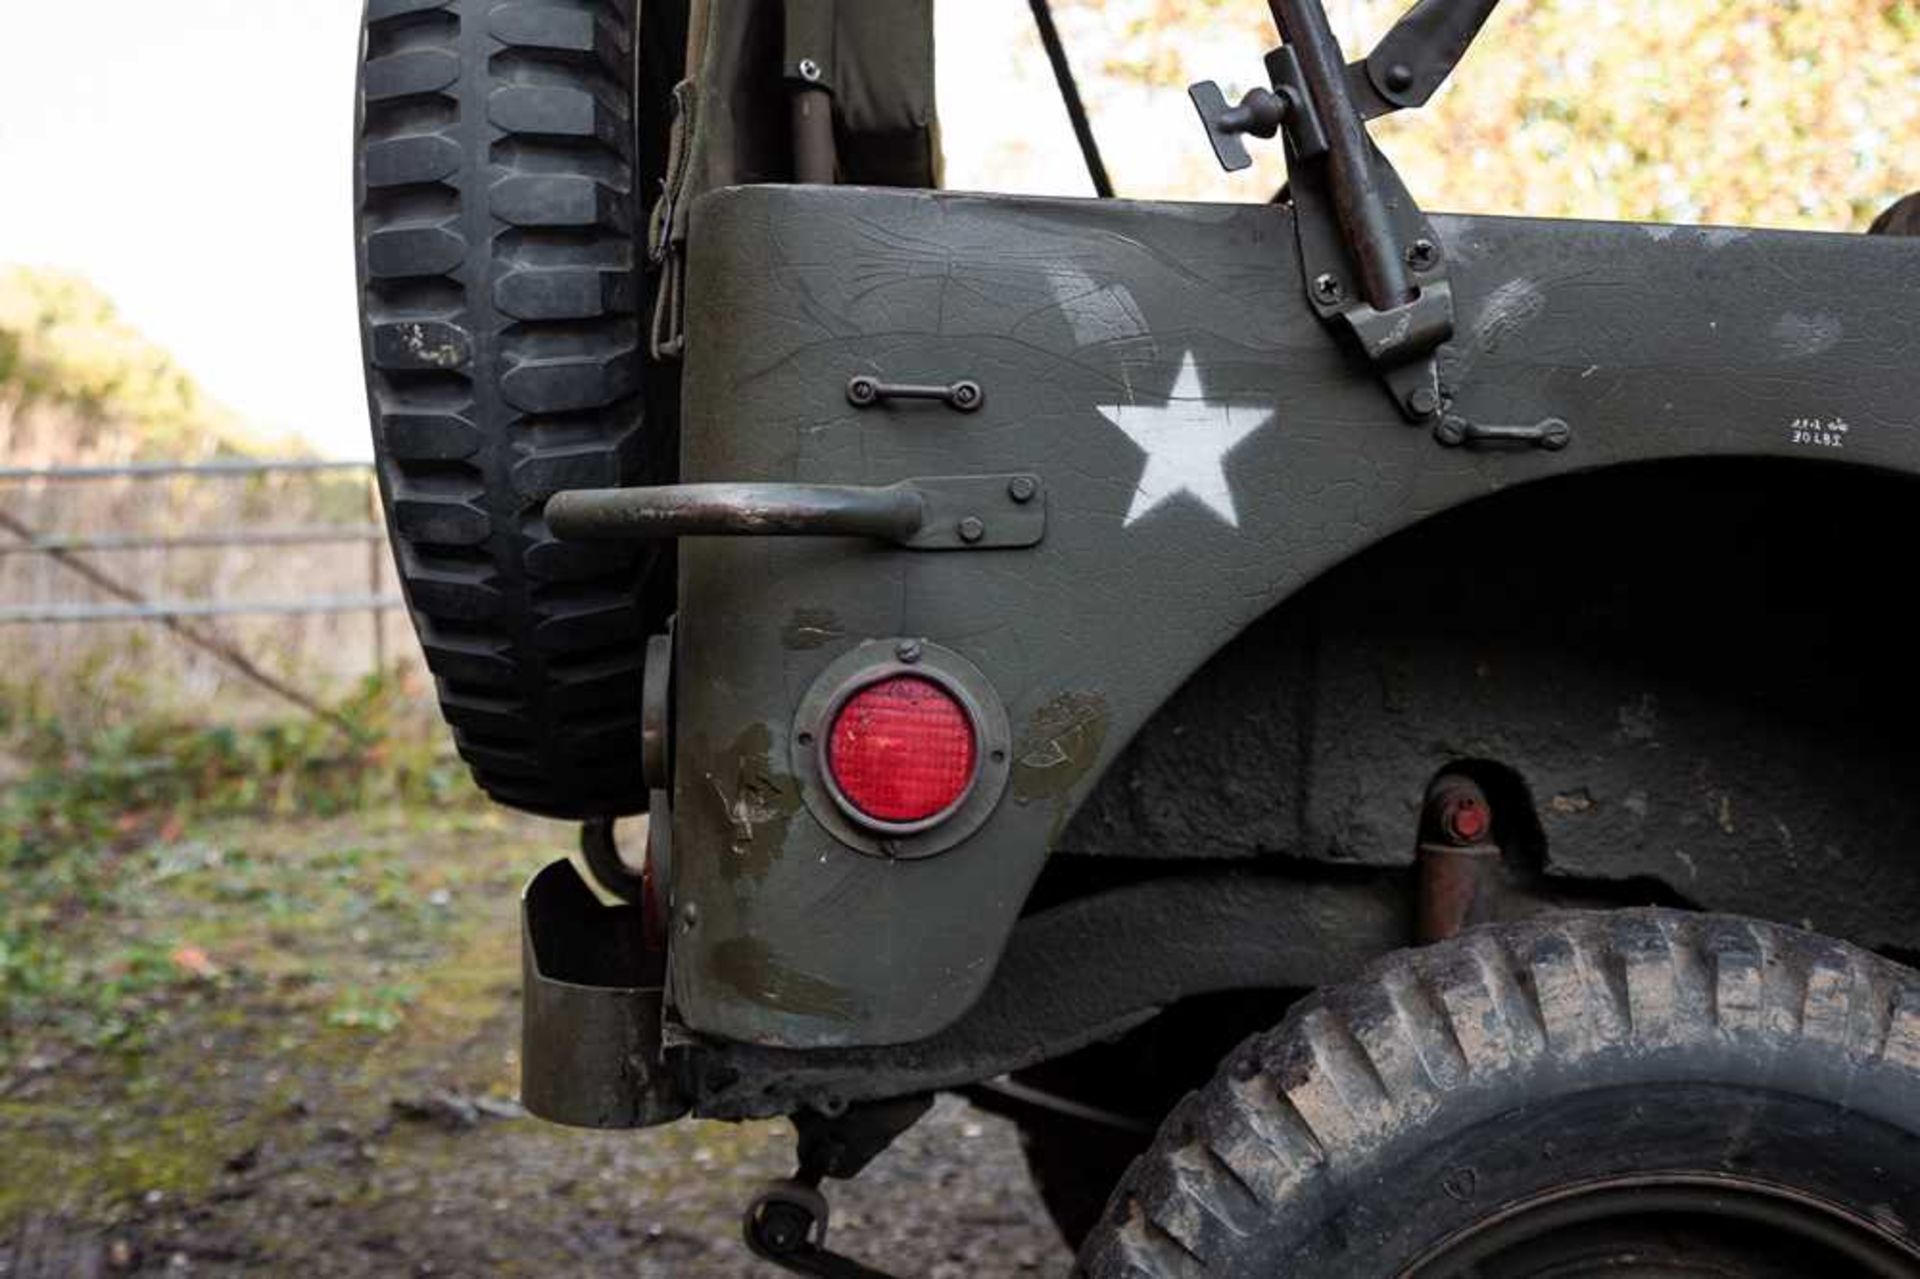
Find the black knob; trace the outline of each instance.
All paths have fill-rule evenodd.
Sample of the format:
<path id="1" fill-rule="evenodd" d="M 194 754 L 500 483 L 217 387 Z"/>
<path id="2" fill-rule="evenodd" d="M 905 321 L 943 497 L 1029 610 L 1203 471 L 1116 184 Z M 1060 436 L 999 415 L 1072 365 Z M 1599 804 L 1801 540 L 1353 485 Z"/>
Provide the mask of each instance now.
<path id="1" fill-rule="evenodd" d="M 1217 159 L 1225 170 L 1232 172 L 1251 166 L 1252 159 L 1240 137 L 1247 134 L 1264 138 L 1272 138 L 1284 122 L 1288 112 L 1287 100 L 1265 88 L 1257 87 L 1248 91 L 1237 105 L 1229 106 L 1216 82 L 1203 81 L 1189 86 L 1189 96 L 1201 117 Z"/>

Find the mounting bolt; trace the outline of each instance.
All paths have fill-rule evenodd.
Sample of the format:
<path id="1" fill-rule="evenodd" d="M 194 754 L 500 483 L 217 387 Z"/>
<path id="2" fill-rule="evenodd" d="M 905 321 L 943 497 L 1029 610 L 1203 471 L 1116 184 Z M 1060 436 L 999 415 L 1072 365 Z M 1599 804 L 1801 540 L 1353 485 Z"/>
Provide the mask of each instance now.
<path id="1" fill-rule="evenodd" d="M 1422 238 L 1416 240 L 1407 248 L 1406 257 L 1407 264 L 1414 269 L 1423 271 L 1432 267 L 1438 261 L 1438 247 L 1430 240 Z"/>
<path id="2" fill-rule="evenodd" d="M 948 394 L 948 401 L 953 408 L 963 412 L 970 412 L 979 407 L 983 399 L 982 390 L 977 383 L 965 380 L 952 384 Z"/>
<path id="3" fill-rule="evenodd" d="M 1415 79 L 1413 69 L 1404 63 L 1395 63 L 1388 68 L 1385 74 L 1385 86 L 1390 93 L 1404 93 L 1413 88 Z"/>
<path id="4" fill-rule="evenodd" d="M 981 519 L 975 516 L 968 516 L 959 521 L 957 528 L 958 535 L 965 543 L 976 543 L 983 538 L 986 530 L 984 523 Z"/>
<path id="5" fill-rule="evenodd" d="M 849 379 L 846 392 L 849 402 L 858 407 L 867 407 L 876 403 L 879 397 L 879 384 L 877 379 L 869 375 L 856 375 Z"/>
<path id="6" fill-rule="evenodd" d="M 1430 387 L 1420 386 L 1410 392 L 1406 400 L 1407 408 L 1415 414 L 1424 418 L 1436 412 L 1439 406 L 1438 394 Z"/>
<path id="7" fill-rule="evenodd" d="M 797 64 L 797 72 L 802 79 L 811 82 L 817 82 L 822 74 L 820 65 L 814 60 L 810 58 L 801 58 Z"/>
<path id="8" fill-rule="evenodd" d="M 1343 287 L 1339 279 L 1331 273 L 1322 273 L 1315 278 L 1312 284 L 1313 293 L 1316 299 L 1324 304 L 1330 305 L 1340 302 L 1344 295 Z"/>
<path id="9" fill-rule="evenodd" d="M 905 639 L 898 643 L 895 650 L 896 658 L 900 661 L 907 664 L 917 664 L 923 656 L 923 647 L 920 641 L 916 639 Z"/>
<path id="10" fill-rule="evenodd" d="M 1016 476 L 1009 482 L 1008 493 L 1013 502 L 1023 504 L 1029 502 L 1037 495 L 1037 483 L 1031 476 Z"/>

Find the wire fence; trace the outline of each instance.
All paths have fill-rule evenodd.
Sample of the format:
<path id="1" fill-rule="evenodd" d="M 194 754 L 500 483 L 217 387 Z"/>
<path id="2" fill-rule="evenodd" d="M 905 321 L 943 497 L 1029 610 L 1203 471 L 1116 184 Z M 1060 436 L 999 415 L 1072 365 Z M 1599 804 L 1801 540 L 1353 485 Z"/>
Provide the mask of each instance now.
<path id="1" fill-rule="evenodd" d="M 393 587 L 378 489 L 370 461 L 220 459 L 209 461 L 0 468 L 0 565 L 34 558 L 56 567 L 53 577 L 10 575 L 0 596 L 0 634 L 7 629 L 137 623 L 157 625 L 250 683 L 317 715 L 334 718 L 321 699 L 263 661 L 257 649 L 270 647 L 283 659 L 291 644 L 249 644 L 214 625 L 222 619 L 365 615 L 372 667 L 384 670 L 388 662 L 386 615 L 405 606 Z M 273 496 L 247 504 L 220 495 L 219 486 L 230 481 L 277 482 L 281 476 L 309 476 L 335 485 L 358 485 L 364 496 L 348 497 L 354 518 L 342 519 L 335 499 L 332 520 L 259 521 L 261 506 L 281 514 L 316 504 Z M 272 551 L 274 557 L 240 571 L 198 574 L 202 593 L 184 593 L 175 575 L 151 568 L 153 555 L 163 567 L 173 553 L 248 551 Z M 124 527 L 155 507 L 130 493 L 164 481 L 198 489 L 188 527 L 149 529 Z M 310 561 L 279 563 L 298 548 L 335 547 L 323 573 Z M 222 577 L 243 582 L 270 581 L 273 593 L 226 594 L 219 589 Z M 353 569 L 338 560 L 342 553 L 358 555 L 362 584 L 356 590 L 339 579 Z M 42 650 L 50 665 L 71 647 L 62 641 Z M 338 666 L 338 636 L 304 647 L 327 649 Z M 72 490 L 109 491 L 80 497 Z M 17 591 L 35 598 L 4 598 Z"/>

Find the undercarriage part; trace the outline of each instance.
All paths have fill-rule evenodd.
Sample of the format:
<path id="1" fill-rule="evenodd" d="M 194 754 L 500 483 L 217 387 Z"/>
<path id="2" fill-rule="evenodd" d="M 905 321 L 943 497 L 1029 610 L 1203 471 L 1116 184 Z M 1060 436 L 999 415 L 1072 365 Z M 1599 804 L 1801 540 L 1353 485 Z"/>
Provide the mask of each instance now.
<path id="1" fill-rule="evenodd" d="M 686 1113 L 686 1099 L 664 1059 L 662 1024 L 666 951 L 646 947 L 642 906 L 602 906 L 571 863 L 557 860 L 533 877 L 523 895 L 523 973 L 522 1098 L 529 1112 L 558 1124 L 601 1129 L 642 1127 L 668 1122 Z"/>
<path id="2" fill-rule="evenodd" d="M 889 1275 L 825 1248 L 830 1206 L 817 1188 L 797 1178 L 770 1183 L 763 1187 L 748 1207 L 743 1222 L 743 1237 L 749 1249 L 757 1256 L 789 1272 L 824 1279 L 893 1279 Z"/>
<path id="3" fill-rule="evenodd" d="M 1466 928 L 1491 921 L 1502 853 L 1493 839 L 1493 814 L 1485 796 L 1473 779 L 1455 772 L 1438 777 L 1429 789 L 1422 811 L 1417 852 L 1419 895 L 1416 939 L 1424 945 L 1454 937 Z"/>
<path id="4" fill-rule="evenodd" d="M 643 488 L 580 490 L 559 494 L 547 505 L 546 520 L 557 536 L 570 541 L 622 542 L 697 536 L 795 536 L 871 538 L 914 550 L 981 550 L 1032 547 L 1041 541 L 1046 527 L 1046 496 L 1039 478 L 1028 473 L 916 479 L 885 486 L 770 483 L 702 483 Z"/>
<path id="5" fill-rule="evenodd" d="M 1023 919 L 980 1002 L 954 1026 L 925 1040 L 886 1047 L 798 1050 L 704 1041 L 688 1056 L 689 1083 L 702 1116 L 733 1119 L 777 1116 L 812 1108 L 832 1112 L 854 1100 L 932 1091 L 1001 1076 L 1126 1031 L 1185 998 L 1212 991 L 1308 987 L 1341 980 L 1411 935 L 1406 880 L 1399 875 L 1373 875 L 1343 883 L 1303 881 L 1286 877 L 1216 874 L 1160 878 L 1069 901 Z"/>
<path id="6" fill-rule="evenodd" d="M 932 1102 L 931 1095 L 919 1095 L 848 1107 L 832 1115 L 808 1110 L 792 1116 L 797 1136 L 798 1168 L 793 1177 L 764 1186 L 750 1203 L 743 1217 L 743 1237 L 754 1254 L 793 1273 L 832 1279 L 889 1279 L 884 1273 L 826 1249 L 829 1206 L 819 1187 L 823 1179 L 851 1179 L 926 1113 Z"/>

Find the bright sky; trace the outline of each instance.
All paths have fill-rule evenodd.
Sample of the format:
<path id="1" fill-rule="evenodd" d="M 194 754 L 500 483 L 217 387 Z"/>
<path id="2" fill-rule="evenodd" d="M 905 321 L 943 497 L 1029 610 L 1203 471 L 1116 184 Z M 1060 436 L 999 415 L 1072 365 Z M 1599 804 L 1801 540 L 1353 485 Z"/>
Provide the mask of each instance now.
<path id="1" fill-rule="evenodd" d="M 172 352 L 210 391 L 268 434 L 294 431 L 333 456 L 363 456 L 369 451 L 357 343 L 351 235 L 350 136 L 359 0 L 8 0 L 0 49 L 0 259 L 85 274 L 114 298 L 131 321 Z M 945 0 L 939 7 L 941 108 L 951 186 L 1087 194 L 1084 172 L 1022 0 Z M 1182 94 L 1123 101 L 1101 124 L 1109 150 L 1159 148 L 1183 172 L 1207 151 Z M 1258 72 L 1258 47 L 1235 51 L 1237 65 L 1220 67 L 1222 79 Z M 1273 182 L 1261 176 L 1221 187 L 1220 194 L 1255 199 Z M 1068 10 L 1061 15 L 1070 47 L 1086 50 L 1074 27 L 1098 16 Z"/>

